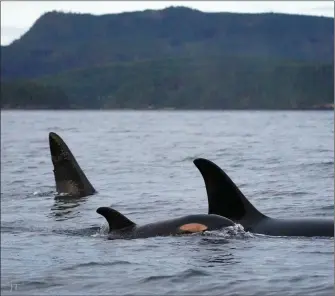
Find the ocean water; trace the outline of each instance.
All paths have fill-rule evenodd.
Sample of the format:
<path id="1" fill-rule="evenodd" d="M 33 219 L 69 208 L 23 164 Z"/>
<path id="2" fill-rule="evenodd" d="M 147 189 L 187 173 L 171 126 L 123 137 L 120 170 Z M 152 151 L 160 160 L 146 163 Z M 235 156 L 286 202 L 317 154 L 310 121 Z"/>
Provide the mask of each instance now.
<path id="1" fill-rule="evenodd" d="M 236 112 L 118 111 L 2 111 L 1 116 L 1 295 L 257 295 L 334 295 L 334 238 L 306 238 L 272 237 L 247 233 L 240 228 L 180 237 L 158 237 L 145 239 L 108 241 L 104 235 L 79 230 L 105 225 L 104 218 L 95 213 L 98 206 L 112 206 L 138 224 L 142 224 L 189 214 L 207 213 L 207 197 L 202 177 L 192 162 L 197 157 L 209 158 L 223 168 L 249 199 L 260 211 L 272 217 L 334 217 L 334 113 L 325 111 L 311 112 Z M 66 142 L 89 179 L 99 192 L 95 195 L 74 201 L 57 200 L 48 143 L 49 131 L 57 132 Z"/>

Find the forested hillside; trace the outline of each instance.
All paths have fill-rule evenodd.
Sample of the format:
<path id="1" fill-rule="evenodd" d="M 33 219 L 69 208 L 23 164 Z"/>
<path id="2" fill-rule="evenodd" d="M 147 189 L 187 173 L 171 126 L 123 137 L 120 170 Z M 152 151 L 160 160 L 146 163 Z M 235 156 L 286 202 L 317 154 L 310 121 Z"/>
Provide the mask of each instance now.
<path id="1" fill-rule="evenodd" d="M 334 73 L 331 65 L 271 61 L 267 59 L 233 58 L 196 59 L 174 59 L 154 60 L 126 63 L 122 63 L 99 67 L 73 71 L 33 80 L 39 85 L 61 89 L 66 93 L 72 106 L 78 108 L 153 108 L 200 109 L 302 109 L 333 102 L 333 93 Z M 46 99 L 50 101 L 56 98 L 52 95 Z"/>
<path id="2" fill-rule="evenodd" d="M 16 82 L 1 83 L 1 109 L 48 109 L 66 109 L 71 107 L 70 101 L 69 101 L 67 96 L 61 88 L 55 87 L 42 85 L 27 81 L 14 81 Z"/>
<path id="3" fill-rule="evenodd" d="M 82 67 L 89 67 L 114 62 L 135 61 L 145 59 L 154 59 L 179 56 L 195 57 L 193 58 L 215 55 L 235 55 L 257 57 L 282 58 L 302 60 L 325 61 L 332 61 L 334 54 L 334 18 L 297 15 L 268 14 L 206 13 L 181 7 L 163 9 L 164 10 L 126 13 L 97 16 L 88 14 L 78 14 L 54 12 L 47 13 L 38 19 L 28 32 L 12 44 L 1 49 L 1 72 L 3 78 L 34 77 L 46 74 L 54 74 L 59 72 Z"/>
<path id="4" fill-rule="evenodd" d="M 10 45 L 1 48 L 1 66 L 2 108 L 30 107 L 61 108 L 131 108 L 233 109 L 282 109 L 309 108 L 334 102 L 334 73 L 333 69 L 334 37 L 334 18 L 269 13 L 265 14 L 207 13 L 181 7 L 173 7 L 161 10 L 94 16 L 96 15 L 50 12 L 40 17 L 25 35 Z"/>

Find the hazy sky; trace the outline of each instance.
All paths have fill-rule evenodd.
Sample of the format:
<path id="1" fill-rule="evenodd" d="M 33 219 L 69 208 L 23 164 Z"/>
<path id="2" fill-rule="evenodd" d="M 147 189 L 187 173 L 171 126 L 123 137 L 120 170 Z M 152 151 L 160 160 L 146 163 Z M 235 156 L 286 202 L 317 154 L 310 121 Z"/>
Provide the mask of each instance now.
<path id="1" fill-rule="evenodd" d="M 78 12 L 96 14 L 102 14 L 117 13 L 127 11 L 136 11 L 148 9 L 161 9 L 170 6 L 182 6 L 191 7 L 202 11 L 209 12 L 223 11 L 230 12 L 277 12 L 299 14 L 329 16 L 334 17 L 334 1 L 199 1 L 195 2 L 191 1 L 103 1 L 7 1 L 1 1 L 1 45 L 8 44 L 19 37 L 27 31 L 40 16 L 46 12 L 54 10 L 69 12 Z"/>

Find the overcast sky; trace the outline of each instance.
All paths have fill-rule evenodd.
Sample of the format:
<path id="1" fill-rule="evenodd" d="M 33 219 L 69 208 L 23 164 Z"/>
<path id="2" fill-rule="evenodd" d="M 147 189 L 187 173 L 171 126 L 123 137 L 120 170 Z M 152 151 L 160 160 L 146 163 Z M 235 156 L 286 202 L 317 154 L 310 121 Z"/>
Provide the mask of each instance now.
<path id="1" fill-rule="evenodd" d="M 207 12 L 248 12 L 252 13 L 259 12 L 275 12 L 312 15 L 327 16 L 334 17 L 334 1 L 199 1 L 195 2 L 191 1 L 108 1 L 101 2 L 97 1 L 1 1 L 1 45 L 6 45 L 18 38 L 27 31 L 40 16 L 46 12 L 54 10 L 69 12 L 78 12 L 96 14 L 96 15 L 103 14 L 116 13 L 128 11 L 136 11 L 148 9 L 161 9 L 170 6 L 183 6 L 190 7 Z"/>

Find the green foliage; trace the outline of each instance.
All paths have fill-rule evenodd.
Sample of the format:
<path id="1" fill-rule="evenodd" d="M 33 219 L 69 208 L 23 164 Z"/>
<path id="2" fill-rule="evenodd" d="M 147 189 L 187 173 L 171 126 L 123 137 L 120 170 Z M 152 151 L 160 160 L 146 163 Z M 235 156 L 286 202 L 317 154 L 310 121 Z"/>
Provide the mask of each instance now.
<path id="1" fill-rule="evenodd" d="M 297 15 L 263 14 L 207 13 L 182 7 L 174 7 L 156 11 L 147 11 L 97 16 L 85 14 L 50 12 L 42 16 L 25 35 L 10 45 L 1 47 L 1 108 L 166 108 L 191 109 L 301 109 L 334 102 L 334 78 L 333 63 L 334 41 L 334 18 Z"/>
<path id="2" fill-rule="evenodd" d="M 188 109 L 282 109 L 309 108 L 321 104 L 332 103 L 334 99 L 334 73 L 332 64 L 321 64 L 311 63 L 275 61 L 267 59 L 259 59 L 232 57 L 216 57 L 199 59 L 183 58 L 152 60 L 129 63 L 114 64 L 106 66 L 73 71 L 37 79 L 37 82 L 47 85 L 60 87 L 67 93 L 72 104 L 85 108 L 165 108 Z"/>
<path id="3" fill-rule="evenodd" d="M 69 101 L 67 96 L 60 88 L 52 86 L 44 86 L 33 82 L 23 81 L 17 81 L 15 82 L 1 83 L 1 109 L 46 109 L 50 108 L 55 109 L 66 109 L 70 107 Z"/>
<path id="4" fill-rule="evenodd" d="M 78 68 L 85 68 L 119 62 L 133 62 L 146 59 L 157 59 L 181 57 L 205 57 L 219 55 L 238 55 L 243 56 L 322 61 L 333 61 L 334 43 L 334 19 L 322 17 L 297 15 L 273 14 L 206 13 L 182 7 L 174 7 L 161 10 L 125 13 L 96 16 L 88 14 L 78 14 L 54 12 L 47 13 L 37 20 L 30 30 L 19 39 L 8 46 L 1 47 L 1 77 L 6 79 L 29 78 L 58 73 Z"/>

